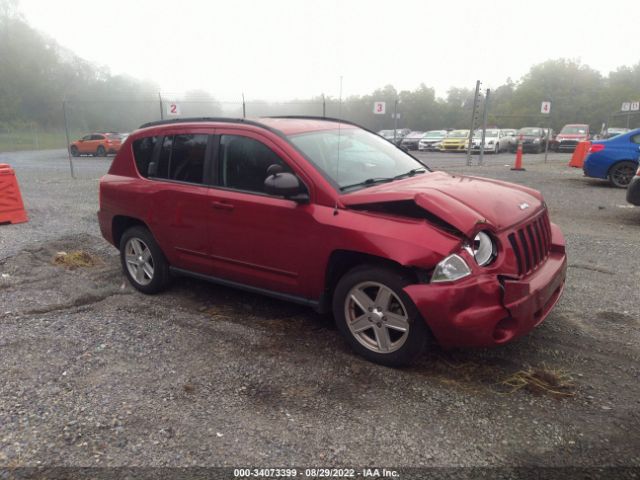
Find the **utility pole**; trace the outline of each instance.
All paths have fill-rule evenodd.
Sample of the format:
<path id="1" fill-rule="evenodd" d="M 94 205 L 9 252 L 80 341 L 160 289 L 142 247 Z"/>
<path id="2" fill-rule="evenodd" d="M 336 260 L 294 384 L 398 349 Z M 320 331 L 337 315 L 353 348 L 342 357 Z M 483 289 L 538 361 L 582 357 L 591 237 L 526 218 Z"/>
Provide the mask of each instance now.
<path id="1" fill-rule="evenodd" d="M 67 119 L 66 104 L 66 100 L 63 100 L 63 115 L 65 127 L 66 141 L 66 148 L 68 155 L 71 175 L 73 179 L 77 178 L 75 176 L 74 167 L 70 151 L 70 142 L 68 124 Z"/>
<path id="2" fill-rule="evenodd" d="M 161 94 L 162 93 L 158 92 L 159 103 L 160 113 L 160 119 L 162 120 L 164 119 L 163 104 Z"/>
<path id="3" fill-rule="evenodd" d="M 477 80 L 475 90 L 474 100 L 472 114 L 471 125 L 468 139 L 467 158 L 467 166 L 471 166 L 471 148 L 473 135 L 476 122 L 476 117 L 478 106 L 480 87 L 481 83 L 480 80 Z"/>
<path id="4" fill-rule="evenodd" d="M 242 102 L 243 118 L 246 118 L 246 112 L 245 97 L 243 92 L 242 95 Z"/>
<path id="5" fill-rule="evenodd" d="M 487 89 L 485 98 L 483 114 L 483 120 L 481 141 L 479 161 L 479 165 L 483 165 L 484 150 L 486 134 L 487 122 L 489 101 L 490 93 L 490 89 Z M 499 137 L 498 139 L 498 146 L 499 144 Z M 499 151 L 499 145 L 498 148 Z"/>
<path id="6" fill-rule="evenodd" d="M 322 116 L 325 117 L 326 117 L 326 100 L 324 92 L 322 95 Z"/>

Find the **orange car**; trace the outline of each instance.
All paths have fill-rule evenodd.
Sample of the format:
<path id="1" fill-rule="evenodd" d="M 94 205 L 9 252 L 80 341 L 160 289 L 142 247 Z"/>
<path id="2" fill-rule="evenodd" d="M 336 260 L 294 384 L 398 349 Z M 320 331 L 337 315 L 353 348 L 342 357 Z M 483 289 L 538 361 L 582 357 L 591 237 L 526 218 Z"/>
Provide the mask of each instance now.
<path id="1" fill-rule="evenodd" d="M 75 157 L 76 157 L 82 154 L 89 154 L 95 156 L 105 156 L 109 153 L 117 153 L 121 145 L 121 136 L 116 133 L 94 133 L 92 134 L 86 135 L 81 139 L 74 142 L 70 145 L 70 153 Z"/>

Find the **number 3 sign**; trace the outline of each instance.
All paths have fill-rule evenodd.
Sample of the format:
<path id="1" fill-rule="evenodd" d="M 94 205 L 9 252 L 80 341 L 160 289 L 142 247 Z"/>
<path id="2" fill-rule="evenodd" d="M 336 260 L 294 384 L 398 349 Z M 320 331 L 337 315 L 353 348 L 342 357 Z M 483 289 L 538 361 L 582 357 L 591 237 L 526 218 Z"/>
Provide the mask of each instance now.
<path id="1" fill-rule="evenodd" d="M 376 114 L 385 114 L 386 110 L 386 103 L 381 101 L 377 101 L 379 102 L 374 102 L 374 106 L 373 113 Z"/>
<path id="2" fill-rule="evenodd" d="M 177 116 L 181 115 L 180 106 L 176 103 L 171 103 L 167 105 L 167 115 L 170 116 Z"/>

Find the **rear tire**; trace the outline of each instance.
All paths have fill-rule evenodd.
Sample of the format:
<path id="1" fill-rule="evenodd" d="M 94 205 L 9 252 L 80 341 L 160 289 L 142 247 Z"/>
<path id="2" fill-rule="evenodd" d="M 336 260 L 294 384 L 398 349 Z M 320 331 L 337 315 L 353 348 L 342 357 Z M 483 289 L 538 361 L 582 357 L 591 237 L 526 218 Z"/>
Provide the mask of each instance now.
<path id="1" fill-rule="evenodd" d="M 133 287 L 146 294 L 155 294 L 165 289 L 170 281 L 169 263 L 150 231 L 144 226 L 134 226 L 125 231 L 120 241 L 120 254 L 122 269 Z"/>
<path id="2" fill-rule="evenodd" d="M 70 148 L 70 152 L 73 157 L 77 157 L 79 156 L 79 152 L 77 147 L 75 146 L 71 146 Z"/>
<path id="3" fill-rule="evenodd" d="M 354 351 L 370 361 L 387 366 L 396 367 L 407 365 L 423 352 L 430 336 L 429 329 L 412 301 L 403 289 L 407 285 L 414 283 L 402 273 L 393 269 L 367 265 L 363 265 L 348 272 L 340 279 L 334 291 L 333 300 L 333 312 L 338 329 Z"/>
<path id="4" fill-rule="evenodd" d="M 631 161 L 622 161 L 613 165 L 609 170 L 608 179 L 611 185 L 620 188 L 627 188 L 635 174 L 638 167 L 637 164 Z"/>
<path id="5" fill-rule="evenodd" d="M 105 148 L 101 145 L 97 147 L 96 154 L 96 155 L 102 157 L 106 156 L 106 152 Z"/>

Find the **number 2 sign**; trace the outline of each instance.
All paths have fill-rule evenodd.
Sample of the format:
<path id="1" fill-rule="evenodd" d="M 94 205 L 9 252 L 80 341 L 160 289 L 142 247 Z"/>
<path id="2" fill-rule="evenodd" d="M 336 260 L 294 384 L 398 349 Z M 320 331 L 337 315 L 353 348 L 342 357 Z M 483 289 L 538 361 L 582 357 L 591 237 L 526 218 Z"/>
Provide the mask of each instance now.
<path id="1" fill-rule="evenodd" d="M 167 115 L 170 116 L 177 116 L 181 115 L 181 112 L 179 104 L 175 103 L 169 103 L 167 106 Z"/>

